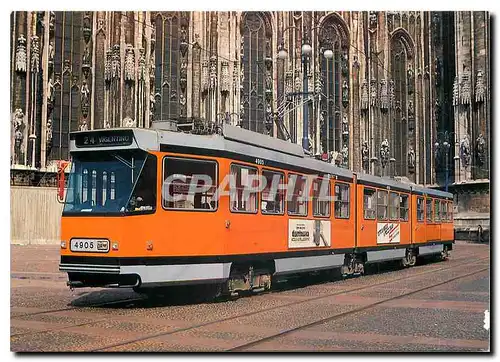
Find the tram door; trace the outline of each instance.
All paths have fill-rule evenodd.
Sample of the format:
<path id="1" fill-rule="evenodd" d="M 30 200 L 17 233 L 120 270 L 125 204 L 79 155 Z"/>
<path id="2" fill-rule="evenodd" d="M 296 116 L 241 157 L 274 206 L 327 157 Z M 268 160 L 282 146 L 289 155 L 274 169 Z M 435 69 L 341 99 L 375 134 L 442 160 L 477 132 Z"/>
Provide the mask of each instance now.
<path id="1" fill-rule="evenodd" d="M 412 215 L 412 239 L 413 243 L 422 243 L 426 242 L 426 231 L 425 198 L 420 195 L 413 195 L 412 210 L 413 210 Z"/>

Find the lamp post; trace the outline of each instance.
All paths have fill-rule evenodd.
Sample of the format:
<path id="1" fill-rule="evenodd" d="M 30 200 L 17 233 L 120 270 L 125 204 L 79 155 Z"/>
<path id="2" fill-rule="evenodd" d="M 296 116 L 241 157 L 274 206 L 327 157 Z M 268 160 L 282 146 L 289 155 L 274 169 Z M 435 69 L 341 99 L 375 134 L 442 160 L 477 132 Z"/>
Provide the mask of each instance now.
<path id="1" fill-rule="evenodd" d="M 306 34 L 303 38 L 303 43 L 301 49 L 301 58 L 303 69 L 303 89 L 302 93 L 293 93 L 293 95 L 302 95 L 303 98 L 309 95 L 308 88 L 308 66 L 310 56 L 312 52 L 312 47 L 309 42 L 307 36 L 307 31 Z M 303 105 L 303 131 L 302 146 L 304 150 L 309 151 L 309 136 L 308 113 L 308 102 L 304 100 Z M 288 53 L 284 46 L 284 42 L 282 37 L 281 43 L 278 49 L 278 59 L 284 60 L 288 57 Z M 322 55 L 327 59 L 332 59 L 334 54 L 332 50 L 325 50 Z M 285 28 L 283 34 L 288 30 L 292 28 L 298 29 L 294 26 Z M 318 28 L 316 27 L 310 30 Z"/>
<path id="2" fill-rule="evenodd" d="M 448 163 L 449 153 L 451 146 L 449 139 L 450 139 L 450 136 L 454 135 L 454 132 L 451 132 L 445 131 L 443 132 L 438 132 L 438 139 L 435 143 L 435 145 L 434 143 L 436 155 L 439 150 L 443 149 L 445 153 L 445 191 L 448 192 L 448 181 L 449 165 Z M 441 134 L 442 138 L 440 137 L 439 137 Z"/>

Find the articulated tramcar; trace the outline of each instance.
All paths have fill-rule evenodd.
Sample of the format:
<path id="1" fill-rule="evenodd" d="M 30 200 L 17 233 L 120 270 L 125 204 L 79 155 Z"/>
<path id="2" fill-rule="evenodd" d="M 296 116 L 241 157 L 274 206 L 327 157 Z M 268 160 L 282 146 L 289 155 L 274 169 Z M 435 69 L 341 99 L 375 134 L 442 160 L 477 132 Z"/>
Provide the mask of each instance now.
<path id="1" fill-rule="evenodd" d="M 164 130 L 157 124 L 151 129 L 111 129 L 70 133 L 70 148 L 72 163 L 62 217 L 60 270 L 68 273 L 70 287 L 133 287 L 137 290 L 173 285 L 199 284 L 216 286 L 218 290 L 229 293 L 245 290 L 269 289 L 274 278 L 338 268 L 344 275 L 362 274 L 367 264 L 399 259 L 404 266 L 413 266 L 419 256 L 431 255 L 446 258 L 453 245 L 452 194 L 347 170 L 305 155 L 300 146 L 232 126 L 225 126 L 222 135 L 200 135 Z M 254 175 L 268 181 L 264 188 L 249 187 Z M 191 186 L 201 179 L 209 183 L 191 193 Z M 320 189 L 330 197 L 321 198 Z M 228 176 L 231 181 L 221 188 Z"/>

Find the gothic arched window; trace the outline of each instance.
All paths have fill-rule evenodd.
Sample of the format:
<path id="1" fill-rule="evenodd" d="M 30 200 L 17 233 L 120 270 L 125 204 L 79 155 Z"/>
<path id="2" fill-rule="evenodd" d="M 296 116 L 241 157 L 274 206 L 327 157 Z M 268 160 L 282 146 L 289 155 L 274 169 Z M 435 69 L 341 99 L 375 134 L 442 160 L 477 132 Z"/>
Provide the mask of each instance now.
<path id="1" fill-rule="evenodd" d="M 258 12 L 249 12 L 244 14 L 242 21 L 241 33 L 242 37 L 243 55 L 241 62 L 243 73 L 242 83 L 243 87 L 241 95 L 242 119 L 242 127 L 256 132 L 263 133 L 272 129 L 272 123 L 267 123 L 266 129 L 266 121 L 270 111 L 272 88 L 272 63 L 270 62 L 271 42 L 271 29 L 266 15 Z"/>
<path id="2" fill-rule="evenodd" d="M 178 13 L 164 15 L 158 14 L 155 21 L 156 31 L 155 66 L 155 120 L 177 119 L 179 115 L 179 72 L 180 68 L 179 45 L 180 18 Z"/>
<path id="3" fill-rule="evenodd" d="M 321 28 L 319 39 L 320 45 L 319 63 L 321 71 L 321 78 L 323 89 L 323 94 L 320 100 L 321 118 L 322 122 L 320 135 L 322 151 L 326 153 L 331 152 L 341 152 L 344 144 L 348 142 L 347 138 L 342 137 L 342 120 L 347 112 L 347 105 L 348 99 L 343 103 L 342 95 L 344 83 L 347 87 L 349 83 L 348 66 L 348 41 L 346 32 L 336 18 L 330 18 Z M 321 52 L 326 50 L 331 50 L 335 53 L 332 59 L 326 59 Z"/>
<path id="4" fill-rule="evenodd" d="M 81 53 L 81 44 L 82 36 L 81 32 L 83 17 L 83 12 L 55 12 L 55 25 L 54 29 L 55 33 L 54 50 L 54 109 L 52 115 L 52 145 L 48 159 L 53 160 L 69 159 L 69 131 L 78 131 L 78 121 L 80 117 L 79 106 L 80 105 L 79 88 Z"/>
<path id="5" fill-rule="evenodd" d="M 413 134 L 409 134 L 409 129 L 414 130 L 414 104 L 410 96 L 413 92 L 413 87 L 412 83 L 413 77 L 413 71 L 410 59 L 411 59 L 410 49 L 408 44 L 408 40 L 399 34 L 391 39 L 391 76 L 394 83 L 394 106 L 392 119 L 393 125 L 392 129 L 393 133 L 391 137 L 392 141 L 391 147 L 394 151 L 395 165 L 395 176 L 407 176 L 407 155 L 410 147 L 414 150 L 414 145 Z M 411 126 L 409 127 L 409 121 L 411 122 Z"/>

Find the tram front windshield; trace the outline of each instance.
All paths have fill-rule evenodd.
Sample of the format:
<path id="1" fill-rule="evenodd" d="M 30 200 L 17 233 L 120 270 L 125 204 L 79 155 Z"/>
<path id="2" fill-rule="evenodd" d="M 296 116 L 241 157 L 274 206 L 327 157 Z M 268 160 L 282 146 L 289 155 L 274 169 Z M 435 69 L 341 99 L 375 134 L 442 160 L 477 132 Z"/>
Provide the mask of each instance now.
<path id="1" fill-rule="evenodd" d="M 121 150 L 117 151 L 102 151 L 80 152 L 72 154 L 72 165 L 63 213 L 68 214 L 99 213 L 131 213 L 150 212 L 155 210 L 156 200 L 156 157 L 141 150 Z"/>

